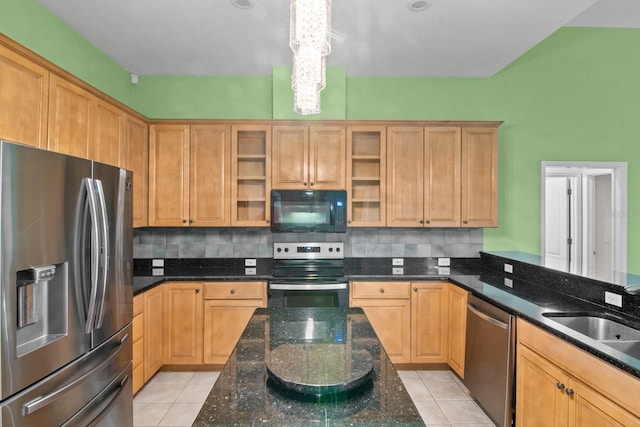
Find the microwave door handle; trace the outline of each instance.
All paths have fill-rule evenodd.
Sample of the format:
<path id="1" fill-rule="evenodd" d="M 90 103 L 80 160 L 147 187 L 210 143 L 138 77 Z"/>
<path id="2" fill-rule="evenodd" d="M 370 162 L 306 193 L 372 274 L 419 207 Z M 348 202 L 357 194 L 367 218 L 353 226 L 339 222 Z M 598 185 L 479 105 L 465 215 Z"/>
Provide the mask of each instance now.
<path id="1" fill-rule="evenodd" d="M 101 236 L 99 249 L 101 257 L 101 266 L 100 270 L 101 275 L 98 281 L 98 285 L 102 287 L 99 303 L 99 307 L 95 324 L 97 329 L 103 326 L 104 311 L 106 296 L 109 265 L 109 253 L 110 249 L 109 240 L 109 231 L 106 206 L 106 202 L 102 182 L 96 179 L 95 182 L 98 198 L 100 218 L 99 228 L 100 238 Z"/>
<path id="2" fill-rule="evenodd" d="M 85 328 L 85 333 L 90 333 L 93 329 L 97 301 L 98 283 L 99 279 L 98 274 L 98 270 L 100 261 L 99 242 L 100 236 L 99 229 L 98 208 L 96 198 L 94 191 L 93 179 L 89 178 L 85 178 L 87 193 L 87 198 L 89 206 L 89 211 L 91 222 L 91 260 L 89 304 Z"/>

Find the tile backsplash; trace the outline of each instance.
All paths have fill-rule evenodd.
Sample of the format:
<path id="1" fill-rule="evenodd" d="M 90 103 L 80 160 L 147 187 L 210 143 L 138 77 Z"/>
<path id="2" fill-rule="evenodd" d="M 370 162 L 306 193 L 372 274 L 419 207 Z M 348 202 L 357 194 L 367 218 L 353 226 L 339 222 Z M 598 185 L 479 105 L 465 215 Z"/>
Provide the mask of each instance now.
<path id="1" fill-rule="evenodd" d="M 345 233 L 272 233 L 269 229 L 257 228 L 235 228 L 150 228 L 134 229 L 134 258 L 243 258 L 247 257 L 266 258 L 272 257 L 272 243 L 277 242 L 301 242 L 340 241 L 345 243 L 345 257 L 351 257 L 479 257 L 479 253 L 483 248 L 483 229 L 458 228 L 351 228 Z"/>

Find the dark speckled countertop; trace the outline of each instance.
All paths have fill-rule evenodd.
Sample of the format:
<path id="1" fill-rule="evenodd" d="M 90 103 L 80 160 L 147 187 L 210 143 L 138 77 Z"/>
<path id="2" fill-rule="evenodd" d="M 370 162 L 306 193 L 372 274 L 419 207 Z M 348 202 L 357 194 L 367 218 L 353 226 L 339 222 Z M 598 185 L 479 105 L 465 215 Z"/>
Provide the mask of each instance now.
<path id="1" fill-rule="evenodd" d="M 193 427 L 216 426 L 308 426 L 312 425 L 335 426 L 425 426 L 402 382 L 361 309 L 357 308 L 288 308 L 284 309 L 257 309 L 248 324 L 195 421 Z M 373 372 L 371 380 L 347 394 L 337 393 L 317 398 L 291 394 L 269 380 L 266 371 L 267 362 L 276 363 L 272 358 L 278 356 L 278 352 L 271 352 L 281 346 L 303 343 L 322 343 L 344 346 L 346 352 L 369 352 L 373 361 Z"/>
<path id="2" fill-rule="evenodd" d="M 624 295 L 624 305 L 621 309 L 603 304 L 605 290 L 621 293 L 621 287 L 550 270 L 494 255 L 482 253 L 483 259 L 453 259 L 449 274 L 442 274 L 434 265 L 433 260 L 405 259 L 405 270 L 403 275 L 391 275 L 391 260 L 374 258 L 347 260 L 348 280 L 412 281 L 449 280 L 485 300 L 492 303 L 517 316 L 527 320 L 566 341 L 639 378 L 640 374 L 640 359 L 634 358 L 574 331 L 544 316 L 545 312 L 586 312 L 610 315 L 633 327 L 640 329 L 640 296 Z M 139 275 L 134 278 L 134 294 L 167 280 L 209 280 L 213 281 L 236 280 L 268 280 L 270 272 L 270 260 L 258 260 L 258 276 L 245 276 L 241 274 L 244 266 L 240 261 L 224 261 L 224 267 L 204 269 L 196 262 L 186 270 L 170 267 L 171 276 L 157 277 Z M 502 273 L 502 265 L 506 261 L 514 265 L 515 274 Z"/>

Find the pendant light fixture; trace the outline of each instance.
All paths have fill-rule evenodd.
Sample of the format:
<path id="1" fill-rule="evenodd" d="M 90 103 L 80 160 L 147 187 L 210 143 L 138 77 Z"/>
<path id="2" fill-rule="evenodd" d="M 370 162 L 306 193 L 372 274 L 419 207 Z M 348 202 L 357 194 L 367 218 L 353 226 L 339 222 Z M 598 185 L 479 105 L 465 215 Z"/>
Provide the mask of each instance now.
<path id="1" fill-rule="evenodd" d="M 331 0 L 291 0 L 290 13 L 290 47 L 293 52 L 292 79 L 292 87 L 294 91 L 294 111 L 303 115 L 320 113 L 320 91 L 326 86 L 326 57 L 330 52 L 331 10 Z"/>

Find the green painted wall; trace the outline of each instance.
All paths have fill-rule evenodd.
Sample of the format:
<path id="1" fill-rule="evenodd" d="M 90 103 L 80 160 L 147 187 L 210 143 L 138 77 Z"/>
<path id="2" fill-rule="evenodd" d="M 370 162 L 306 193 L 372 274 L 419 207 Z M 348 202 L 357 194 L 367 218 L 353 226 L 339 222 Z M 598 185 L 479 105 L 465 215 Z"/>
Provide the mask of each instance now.
<path id="1" fill-rule="evenodd" d="M 539 182 L 540 160 L 606 161 L 628 161 L 629 167 L 628 222 L 628 256 L 630 273 L 640 274 L 640 221 L 640 150 L 640 29 L 562 28 L 491 78 L 394 78 L 350 77 L 346 69 L 344 89 L 346 119 L 421 119 L 504 120 L 500 129 L 499 196 L 499 228 L 484 230 L 484 244 L 486 250 L 515 250 L 539 254 L 540 194 Z M 150 118 L 199 119 L 269 119 L 286 111 L 290 88 L 281 89 L 284 79 L 278 66 L 273 76 L 231 77 L 141 76 L 139 86 L 129 85 L 128 73 L 46 11 L 34 0 L 0 0 L 0 31 Z"/>

